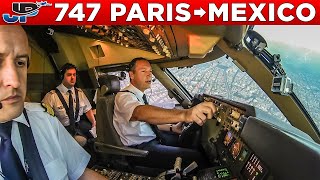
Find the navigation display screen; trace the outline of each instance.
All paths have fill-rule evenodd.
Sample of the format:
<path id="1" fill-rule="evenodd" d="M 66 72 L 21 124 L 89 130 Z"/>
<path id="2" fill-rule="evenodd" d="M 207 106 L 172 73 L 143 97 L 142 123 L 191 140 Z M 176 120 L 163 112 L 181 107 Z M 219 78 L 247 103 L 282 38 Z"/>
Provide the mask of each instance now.
<path id="1" fill-rule="evenodd" d="M 233 135 L 231 131 L 228 131 L 224 139 L 224 143 L 227 147 L 233 139 Z"/>
<path id="2" fill-rule="evenodd" d="M 252 154 L 245 164 L 245 165 L 241 171 L 241 173 L 244 179 L 249 180 L 262 180 L 266 175 L 268 171 L 266 167 L 261 161 L 255 154 Z"/>
<path id="3" fill-rule="evenodd" d="M 243 148 L 242 152 L 239 158 L 239 161 L 244 161 L 248 154 L 248 150 L 245 148 Z"/>
<path id="4" fill-rule="evenodd" d="M 230 150 L 231 153 L 233 158 L 236 159 L 240 153 L 243 145 L 239 140 L 238 140 L 234 142 L 231 147 Z"/>
<path id="5" fill-rule="evenodd" d="M 231 172 L 226 168 L 219 168 L 221 169 L 217 169 L 215 170 L 216 174 L 216 177 L 219 178 L 227 178 L 231 177 Z"/>

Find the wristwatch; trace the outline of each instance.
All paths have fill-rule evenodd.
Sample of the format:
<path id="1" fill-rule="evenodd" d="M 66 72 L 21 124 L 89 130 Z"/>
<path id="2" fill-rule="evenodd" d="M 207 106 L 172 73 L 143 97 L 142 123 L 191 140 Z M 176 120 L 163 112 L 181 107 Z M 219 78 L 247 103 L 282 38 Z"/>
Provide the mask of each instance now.
<path id="1" fill-rule="evenodd" d="M 173 126 L 174 125 L 170 124 L 170 132 L 173 132 Z"/>

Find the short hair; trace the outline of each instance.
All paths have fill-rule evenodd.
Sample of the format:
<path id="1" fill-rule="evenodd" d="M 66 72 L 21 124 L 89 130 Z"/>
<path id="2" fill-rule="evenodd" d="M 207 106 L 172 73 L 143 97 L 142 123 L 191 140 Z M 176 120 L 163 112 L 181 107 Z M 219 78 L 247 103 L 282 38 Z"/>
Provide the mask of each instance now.
<path id="1" fill-rule="evenodd" d="M 78 71 L 77 67 L 73 64 L 69 63 L 67 63 L 63 65 L 60 70 L 60 78 L 63 79 L 64 77 L 65 72 L 70 69 L 75 69 L 77 73 Z"/>
<path id="2" fill-rule="evenodd" d="M 132 59 L 128 66 L 127 71 L 130 72 L 128 71 L 133 71 L 135 68 L 136 62 L 140 60 L 142 60 L 149 61 L 145 58 L 141 57 L 137 57 L 137 58 Z"/>

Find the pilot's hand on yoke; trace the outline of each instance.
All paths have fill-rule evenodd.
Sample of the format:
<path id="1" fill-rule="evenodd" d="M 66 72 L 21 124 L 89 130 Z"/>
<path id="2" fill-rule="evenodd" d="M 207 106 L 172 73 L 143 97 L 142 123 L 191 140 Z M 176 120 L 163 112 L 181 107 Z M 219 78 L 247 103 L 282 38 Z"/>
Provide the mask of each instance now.
<path id="1" fill-rule="evenodd" d="M 185 122 L 190 123 L 194 122 L 201 126 L 205 123 L 207 119 L 212 119 L 212 118 L 216 111 L 216 108 L 212 102 L 203 102 L 191 108 L 186 111 L 186 118 Z"/>

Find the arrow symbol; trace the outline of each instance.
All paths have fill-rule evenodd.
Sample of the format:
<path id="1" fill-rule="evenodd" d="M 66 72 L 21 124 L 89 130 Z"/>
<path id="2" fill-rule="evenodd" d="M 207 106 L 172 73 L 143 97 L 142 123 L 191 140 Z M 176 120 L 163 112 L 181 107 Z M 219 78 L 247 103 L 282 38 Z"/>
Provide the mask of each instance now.
<path id="1" fill-rule="evenodd" d="M 194 11 L 194 15 L 199 15 L 201 17 L 207 12 L 205 11 L 200 7 L 201 8 L 197 10 L 196 8 Z"/>

